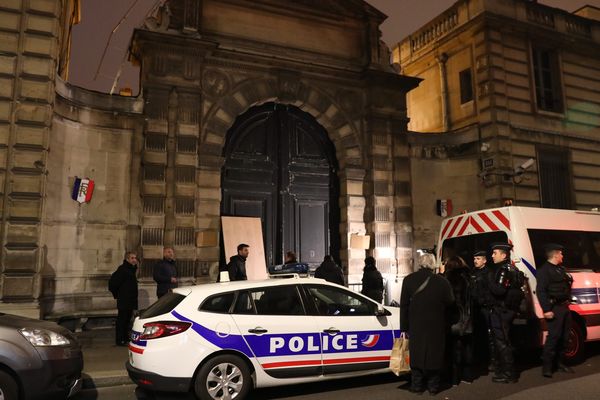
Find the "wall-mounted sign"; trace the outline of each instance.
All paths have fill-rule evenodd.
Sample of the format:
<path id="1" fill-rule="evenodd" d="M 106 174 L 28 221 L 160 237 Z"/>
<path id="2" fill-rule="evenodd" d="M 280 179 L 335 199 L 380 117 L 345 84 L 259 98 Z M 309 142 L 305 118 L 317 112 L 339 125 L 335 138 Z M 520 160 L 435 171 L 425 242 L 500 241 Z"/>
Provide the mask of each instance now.
<path id="1" fill-rule="evenodd" d="M 450 199 L 441 199 L 436 201 L 436 207 L 437 215 L 441 216 L 442 217 L 446 217 L 452 213 L 453 206 L 452 205 L 452 200 Z"/>
<path id="2" fill-rule="evenodd" d="M 92 197 L 94 186 L 94 181 L 90 179 L 86 178 L 81 178 L 75 177 L 75 180 L 72 193 L 72 199 L 82 204 L 90 201 Z"/>

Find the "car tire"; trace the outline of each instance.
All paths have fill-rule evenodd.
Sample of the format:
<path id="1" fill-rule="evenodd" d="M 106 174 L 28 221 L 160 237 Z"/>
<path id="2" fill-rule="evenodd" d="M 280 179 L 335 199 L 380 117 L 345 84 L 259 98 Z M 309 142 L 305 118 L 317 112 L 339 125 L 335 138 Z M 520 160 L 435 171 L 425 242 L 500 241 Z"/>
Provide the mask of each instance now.
<path id="1" fill-rule="evenodd" d="M 245 361 L 239 357 L 232 355 L 220 355 L 209 360 L 201 367 L 196 376 L 194 383 L 194 391 L 197 397 L 202 400 L 220 400 L 225 398 L 234 400 L 243 400 L 249 392 L 252 385 L 252 380 L 250 370 Z M 225 396 L 228 392 L 229 397 Z"/>
<path id="2" fill-rule="evenodd" d="M 569 336 L 567 346 L 565 350 L 565 362 L 572 364 L 577 364 L 583 361 L 585 357 L 585 339 L 581 325 L 573 320 L 570 330 L 568 334 Z"/>
<path id="3" fill-rule="evenodd" d="M 0 370 L 0 400 L 18 400 L 18 388 L 17 384 L 10 374 Z"/>

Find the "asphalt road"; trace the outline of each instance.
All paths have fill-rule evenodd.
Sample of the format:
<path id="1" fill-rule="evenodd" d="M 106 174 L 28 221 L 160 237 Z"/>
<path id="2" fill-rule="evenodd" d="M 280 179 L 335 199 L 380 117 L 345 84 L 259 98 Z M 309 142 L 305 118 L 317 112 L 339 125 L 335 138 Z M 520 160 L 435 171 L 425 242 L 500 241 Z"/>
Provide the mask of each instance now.
<path id="1" fill-rule="evenodd" d="M 574 366 L 575 374 L 556 373 L 553 379 L 542 378 L 537 354 L 521 354 L 519 365 L 521 371 L 519 382 L 515 384 L 497 384 L 491 382 L 491 376 L 483 375 L 471 384 L 462 384 L 456 387 L 447 387 L 434 398 L 464 400 L 492 400 L 499 399 L 522 400 L 554 400 L 575 399 L 579 400 L 596 399 L 600 398 L 598 383 L 600 379 L 600 342 L 588 345 L 588 358 L 584 363 Z M 407 377 L 396 377 L 390 373 L 375 376 L 273 388 L 259 389 L 252 392 L 247 400 L 293 399 L 298 400 L 339 400 L 358 399 L 379 400 L 416 399 L 424 397 L 409 393 Z M 76 396 L 72 400 L 193 400 L 193 396 L 189 394 L 151 393 L 140 390 L 133 385 L 86 390 Z M 426 392 L 425 397 L 429 397 Z"/>

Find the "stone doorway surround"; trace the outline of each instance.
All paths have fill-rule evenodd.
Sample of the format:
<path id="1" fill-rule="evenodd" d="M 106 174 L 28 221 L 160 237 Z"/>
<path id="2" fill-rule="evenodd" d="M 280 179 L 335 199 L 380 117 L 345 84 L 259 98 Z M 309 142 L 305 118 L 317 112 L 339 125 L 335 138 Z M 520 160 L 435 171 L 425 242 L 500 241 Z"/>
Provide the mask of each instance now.
<path id="1" fill-rule="evenodd" d="M 221 198 L 221 172 L 226 135 L 237 117 L 253 107 L 270 102 L 289 104 L 311 115 L 326 131 L 335 148 L 340 186 L 340 259 L 349 280 L 360 280 L 364 258 L 367 254 L 375 256 L 383 273 L 396 276 L 412 269 L 412 249 L 409 157 L 406 139 L 406 92 L 417 86 L 420 80 L 400 75 L 390 67 L 388 50 L 380 41 L 379 23 L 386 17 L 362 1 L 303 2 L 239 1 L 185 1 L 187 9 L 172 19 L 168 29 L 159 28 L 136 31 L 131 45 L 133 57 L 142 65 L 142 92 L 146 103 L 140 190 L 144 205 L 141 211 L 141 250 L 149 265 L 142 268 L 142 275 L 150 279 L 148 266 L 161 255 L 162 245 L 174 245 L 188 281 L 205 282 L 214 280 L 218 269 Z M 245 26 L 244 31 L 219 31 L 230 29 L 229 25 L 217 25 L 208 18 L 217 8 L 224 24 L 229 15 L 276 21 L 288 18 L 290 30 L 304 26 L 299 34 L 279 31 L 288 38 L 284 44 L 277 38 L 261 36 L 263 28 Z M 308 43 L 301 33 L 309 34 L 311 27 L 331 29 L 336 36 L 327 43 Z M 370 249 L 353 249 L 349 246 L 351 234 L 368 234 L 371 238 Z"/>

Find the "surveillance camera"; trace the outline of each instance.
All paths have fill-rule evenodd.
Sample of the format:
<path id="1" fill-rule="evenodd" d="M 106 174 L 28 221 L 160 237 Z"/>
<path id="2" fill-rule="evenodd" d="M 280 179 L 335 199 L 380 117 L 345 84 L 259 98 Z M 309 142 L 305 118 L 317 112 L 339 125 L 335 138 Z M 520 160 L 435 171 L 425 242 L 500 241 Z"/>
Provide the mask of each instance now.
<path id="1" fill-rule="evenodd" d="M 524 162 L 524 163 L 519 166 L 515 168 L 515 174 L 520 174 L 524 173 L 524 171 L 530 168 L 535 164 L 535 160 L 532 158 L 529 159 Z"/>
<path id="2" fill-rule="evenodd" d="M 480 148 L 481 152 L 487 152 L 490 148 L 490 144 L 486 142 L 484 142 L 482 143 Z"/>

